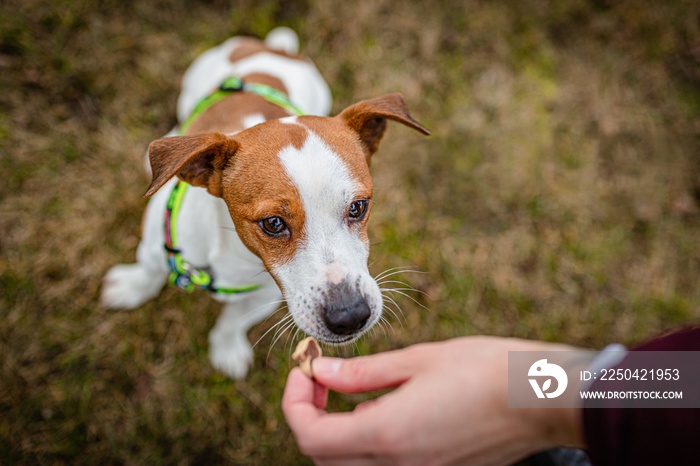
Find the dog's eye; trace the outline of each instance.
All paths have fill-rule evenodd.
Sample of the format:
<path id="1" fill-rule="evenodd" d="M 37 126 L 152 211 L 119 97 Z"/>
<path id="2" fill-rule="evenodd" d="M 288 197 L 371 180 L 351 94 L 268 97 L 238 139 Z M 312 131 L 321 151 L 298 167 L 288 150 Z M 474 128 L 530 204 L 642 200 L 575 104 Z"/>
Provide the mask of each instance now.
<path id="1" fill-rule="evenodd" d="M 275 216 L 266 218 L 259 222 L 260 226 L 265 233 L 270 236 L 275 237 L 279 237 L 288 234 L 288 229 L 286 223 L 280 217 Z"/>
<path id="2" fill-rule="evenodd" d="M 359 200 L 353 202 L 350 206 L 348 211 L 348 215 L 350 219 L 355 220 L 359 220 L 363 218 L 366 214 L 369 201 L 365 199 Z"/>

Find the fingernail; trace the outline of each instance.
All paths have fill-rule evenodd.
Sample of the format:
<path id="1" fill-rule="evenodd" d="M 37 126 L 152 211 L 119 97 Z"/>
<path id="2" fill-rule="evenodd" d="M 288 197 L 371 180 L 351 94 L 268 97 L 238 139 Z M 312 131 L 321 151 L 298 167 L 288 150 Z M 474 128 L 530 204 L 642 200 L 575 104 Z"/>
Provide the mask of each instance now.
<path id="1" fill-rule="evenodd" d="M 342 358 L 322 357 L 313 360 L 312 365 L 314 374 L 331 374 L 338 373 L 343 362 Z"/>

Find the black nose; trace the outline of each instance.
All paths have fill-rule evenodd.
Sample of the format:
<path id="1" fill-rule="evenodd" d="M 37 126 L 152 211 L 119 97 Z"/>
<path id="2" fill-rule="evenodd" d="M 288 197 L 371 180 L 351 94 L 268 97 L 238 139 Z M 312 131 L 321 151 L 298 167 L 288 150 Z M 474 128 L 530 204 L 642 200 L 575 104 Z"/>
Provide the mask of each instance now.
<path id="1" fill-rule="evenodd" d="M 370 317 L 370 307 L 362 294 L 346 282 L 342 282 L 339 284 L 329 287 L 326 304 L 323 307 L 323 319 L 329 330 L 338 335 L 348 335 L 356 332 L 364 326 Z"/>
<path id="2" fill-rule="evenodd" d="M 349 335 L 361 329 L 369 319 L 370 315 L 370 308 L 366 301 L 362 298 L 352 303 L 334 303 L 323 308 L 323 319 L 329 330 L 339 335 Z"/>

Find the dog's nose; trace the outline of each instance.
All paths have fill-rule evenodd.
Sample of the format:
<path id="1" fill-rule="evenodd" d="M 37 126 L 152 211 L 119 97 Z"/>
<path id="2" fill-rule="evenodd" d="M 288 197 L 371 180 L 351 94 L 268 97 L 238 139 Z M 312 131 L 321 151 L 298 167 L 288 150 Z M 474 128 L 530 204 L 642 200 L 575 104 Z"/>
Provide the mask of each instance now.
<path id="1" fill-rule="evenodd" d="M 371 314 L 371 310 L 367 301 L 359 289 L 356 283 L 354 284 L 352 280 L 344 280 L 338 283 L 329 285 L 325 295 L 326 299 L 322 309 L 322 317 L 325 324 L 329 330 L 337 335 L 350 335 L 355 333 L 361 329 L 367 322 Z"/>
<path id="2" fill-rule="evenodd" d="M 360 298 L 351 303 L 343 302 L 336 302 L 323 307 L 323 319 L 329 330 L 338 335 L 348 335 L 356 332 L 362 328 L 368 320 L 370 316 L 370 309 L 368 304 L 364 298 Z"/>

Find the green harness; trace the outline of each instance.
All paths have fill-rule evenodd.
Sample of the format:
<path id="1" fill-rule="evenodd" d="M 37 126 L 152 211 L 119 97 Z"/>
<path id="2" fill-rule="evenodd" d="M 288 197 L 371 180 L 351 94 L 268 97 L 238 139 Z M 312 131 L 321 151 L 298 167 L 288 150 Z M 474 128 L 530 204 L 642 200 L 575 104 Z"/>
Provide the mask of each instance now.
<path id="1" fill-rule="evenodd" d="M 172 190 L 167 203 L 164 223 L 165 235 L 165 241 L 164 245 L 167 255 L 167 260 L 170 270 L 169 283 L 189 292 L 200 289 L 216 293 L 233 294 L 248 292 L 258 289 L 260 285 L 248 285 L 237 287 L 219 287 L 215 286 L 214 278 L 208 270 L 194 266 L 183 258 L 181 250 L 177 248 L 177 220 L 185 194 L 190 185 L 179 179 Z M 255 83 L 246 83 L 236 77 L 230 77 L 225 80 L 217 90 L 200 101 L 189 116 L 180 126 L 178 130 L 179 135 L 184 134 L 193 121 L 213 105 L 235 92 L 249 92 L 255 94 L 295 115 L 303 115 L 303 111 L 293 104 L 284 93 L 267 85 Z"/>

